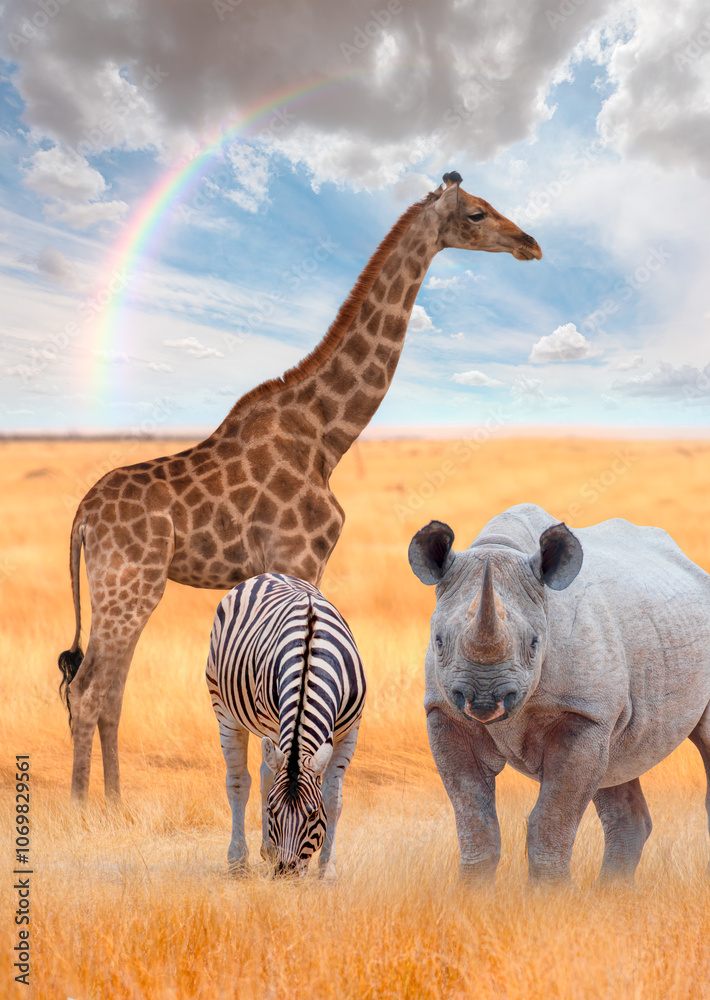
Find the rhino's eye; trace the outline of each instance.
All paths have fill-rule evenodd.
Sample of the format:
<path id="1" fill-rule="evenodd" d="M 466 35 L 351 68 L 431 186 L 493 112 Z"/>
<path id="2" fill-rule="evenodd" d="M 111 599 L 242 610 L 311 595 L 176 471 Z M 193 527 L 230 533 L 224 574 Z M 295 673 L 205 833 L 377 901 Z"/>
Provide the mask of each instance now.
<path id="1" fill-rule="evenodd" d="M 437 647 L 440 651 L 443 647 L 443 641 L 440 635 L 436 635 L 435 638 L 435 642 Z"/>
<path id="2" fill-rule="evenodd" d="M 530 645 L 532 653 L 533 651 L 534 653 L 537 649 L 539 644 L 539 636 L 535 635 L 532 639 Z"/>

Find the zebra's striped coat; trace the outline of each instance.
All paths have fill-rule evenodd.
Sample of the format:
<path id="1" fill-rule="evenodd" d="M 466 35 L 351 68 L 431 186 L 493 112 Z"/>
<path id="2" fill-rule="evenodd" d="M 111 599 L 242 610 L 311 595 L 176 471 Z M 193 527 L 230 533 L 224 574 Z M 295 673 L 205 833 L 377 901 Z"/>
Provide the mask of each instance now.
<path id="1" fill-rule="evenodd" d="M 275 860 L 278 871 L 304 869 L 312 853 L 322 845 L 320 867 L 323 872 L 335 861 L 333 842 L 342 804 L 342 779 L 354 752 L 366 689 L 364 672 L 354 639 L 344 619 L 314 586 L 300 580 L 278 574 L 266 574 L 249 579 L 228 593 L 218 606 L 212 631 L 206 677 L 220 732 L 220 740 L 227 767 L 227 790 L 233 817 L 232 834 L 228 857 L 233 869 L 247 866 L 244 814 L 251 782 L 247 768 L 248 733 L 262 737 L 262 855 Z"/>

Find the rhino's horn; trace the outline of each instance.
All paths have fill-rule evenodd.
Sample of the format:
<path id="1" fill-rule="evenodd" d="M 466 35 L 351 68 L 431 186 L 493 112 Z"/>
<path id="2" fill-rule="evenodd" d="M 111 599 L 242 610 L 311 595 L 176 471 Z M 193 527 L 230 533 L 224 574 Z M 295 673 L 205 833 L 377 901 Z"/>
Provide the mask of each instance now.
<path id="1" fill-rule="evenodd" d="M 500 663 L 512 656 L 512 644 L 504 623 L 506 613 L 503 605 L 495 593 L 493 582 L 493 572 L 488 557 L 485 563 L 481 588 L 468 610 L 469 623 L 464 632 L 463 641 L 463 652 L 469 661 L 486 665 Z"/>

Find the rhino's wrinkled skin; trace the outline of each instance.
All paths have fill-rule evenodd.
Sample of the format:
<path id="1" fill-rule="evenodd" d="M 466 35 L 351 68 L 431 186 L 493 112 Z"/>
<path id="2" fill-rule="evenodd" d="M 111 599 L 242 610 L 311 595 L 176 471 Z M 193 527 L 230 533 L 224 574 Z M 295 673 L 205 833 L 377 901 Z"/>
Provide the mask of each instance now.
<path id="1" fill-rule="evenodd" d="M 500 856 L 500 836 L 495 804 L 495 779 L 506 763 L 540 783 L 540 794 L 528 822 L 527 846 L 530 879 L 540 881 L 569 881 L 573 843 L 584 809 L 593 800 L 603 826 L 606 845 L 600 877 L 632 880 L 652 824 L 638 778 L 690 736 L 701 753 L 710 783 L 710 576 L 689 560 L 664 531 L 615 519 L 572 533 L 535 505 L 519 505 L 490 520 L 467 551 L 452 553 L 453 531 L 441 522 L 432 522 L 414 536 L 409 553 L 413 570 L 424 583 L 436 585 L 436 604 L 426 662 L 426 711 L 431 749 L 455 812 L 460 851 L 460 879 L 493 878 Z M 705 803 L 710 817 L 710 789 Z"/>

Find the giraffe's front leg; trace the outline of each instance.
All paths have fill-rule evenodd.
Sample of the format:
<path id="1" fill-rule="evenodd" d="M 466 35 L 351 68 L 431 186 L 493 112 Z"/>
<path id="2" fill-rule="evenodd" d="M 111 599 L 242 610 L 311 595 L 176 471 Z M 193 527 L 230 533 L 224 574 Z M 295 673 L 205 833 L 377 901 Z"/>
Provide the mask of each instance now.
<path id="1" fill-rule="evenodd" d="M 326 816 L 326 832 L 319 859 L 319 875 L 327 879 L 337 878 L 335 840 L 337 825 L 342 809 L 342 788 L 345 773 L 351 761 L 355 750 L 359 726 L 355 726 L 342 741 L 334 746 L 333 754 L 324 775 L 322 784 L 323 800 Z"/>
<path id="2" fill-rule="evenodd" d="M 251 779 L 247 767 L 247 756 L 249 731 L 235 721 L 220 720 L 219 725 L 221 747 L 227 767 L 226 788 L 232 814 L 232 833 L 228 853 L 229 870 L 235 873 L 247 871 L 248 867 L 248 851 L 245 832 L 245 812 L 251 784 Z"/>

